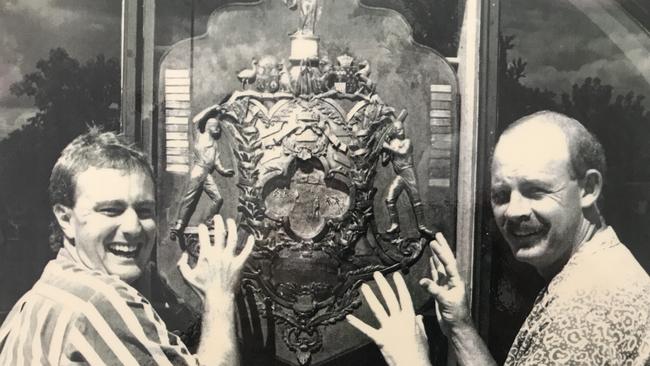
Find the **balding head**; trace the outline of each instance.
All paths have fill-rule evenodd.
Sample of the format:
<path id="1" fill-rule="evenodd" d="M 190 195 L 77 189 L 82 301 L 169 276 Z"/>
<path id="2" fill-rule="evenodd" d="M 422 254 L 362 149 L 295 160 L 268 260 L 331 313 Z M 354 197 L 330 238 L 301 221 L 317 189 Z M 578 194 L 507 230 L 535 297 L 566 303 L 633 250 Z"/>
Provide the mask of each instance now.
<path id="1" fill-rule="evenodd" d="M 515 143 L 518 139 L 521 145 L 531 142 L 548 143 L 547 152 L 557 148 L 566 148 L 555 145 L 558 140 L 550 141 L 544 141 L 549 137 L 558 136 L 553 132 L 554 128 L 563 135 L 569 155 L 570 173 L 573 178 L 580 179 L 584 178 L 586 172 L 590 169 L 594 169 L 600 172 L 604 181 L 606 174 L 606 160 L 604 151 L 602 146 L 595 136 L 591 133 L 578 121 L 563 114 L 550 111 L 542 111 L 523 117 L 511 124 L 502 134 L 499 143 L 512 139 Z"/>

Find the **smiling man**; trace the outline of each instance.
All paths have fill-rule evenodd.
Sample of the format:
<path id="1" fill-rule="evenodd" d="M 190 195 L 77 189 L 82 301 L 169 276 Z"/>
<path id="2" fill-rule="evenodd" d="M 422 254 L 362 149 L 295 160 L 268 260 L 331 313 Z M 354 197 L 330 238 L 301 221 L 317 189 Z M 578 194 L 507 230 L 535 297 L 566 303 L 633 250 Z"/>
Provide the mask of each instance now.
<path id="1" fill-rule="evenodd" d="M 65 237 L 74 240 L 74 248 L 69 248 L 73 245 L 70 240 L 63 242 L 67 252 L 78 254 L 78 260 L 90 269 L 114 275 L 130 284 L 142 275 L 142 271 L 149 259 L 155 235 L 155 203 L 152 180 L 145 171 L 136 170 L 128 174 L 121 169 L 90 167 L 76 176 L 76 199 L 74 205 L 68 206 L 62 203 L 55 203 L 53 209 Z"/>
<path id="2" fill-rule="evenodd" d="M 644 365 L 650 363 L 650 278 L 604 220 L 598 206 L 606 168 L 605 157 L 601 144 L 577 121 L 558 113 L 542 111 L 523 118 L 511 125 L 501 136 L 496 146 L 492 160 L 491 198 L 495 221 L 517 260 L 531 264 L 547 281 L 514 341 L 506 360 L 505 365 Z M 495 361 L 473 325 L 468 307 L 464 281 L 459 275 L 455 258 L 444 237 L 439 232 L 432 243 L 431 278 L 420 281 L 435 298 L 439 323 L 461 365 L 494 365 Z M 383 327 L 374 330 L 358 319 L 350 316 L 349 321 L 376 341 L 389 360 L 409 359 L 400 354 L 406 348 L 397 346 L 400 339 L 419 339 L 418 322 L 413 313 L 404 312 L 411 302 L 399 291 L 399 304 L 386 280 L 376 281 L 392 313 L 387 314 L 367 286 L 361 289 Z M 426 348 L 420 347 L 416 358 L 411 357 L 408 365 L 427 365 Z M 398 318 L 403 327 L 390 329 L 393 319 Z"/>
<path id="3" fill-rule="evenodd" d="M 559 272 L 574 251 L 585 241 L 606 228 L 595 201 L 600 195 L 606 167 L 605 158 L 599 143 L 580 124 L 572 124 L 570 119 L 553 113 L 542 113 L 521 120 L 503 134 L 495 150 L 492 166 L 491 199 L 495 221 L 517 260 L 532 264 L 542 276 L 549 279 Z"/>
<path id="4" fill-rule="evenodd" d="M 197 354 L 192 356 L 177 336 L 169 332 L 148 301 L 131 285 L 141 277 L 151 255 L 156 233 L 155 206 L 155 186 L 152 171 L 144 154 L 125 144 L 113 134 L 93 130 L 73 140 L 65 149 L 52 170 L 49 191 L 53 212 L 56 220 L 54 238 L 61 247 L 56 258 L 48 263 L 40 279 L 16 304 L 0 329 L 0 365 L 199 365 L 235 365 L 239 364 L 234 327 L 234 293 L 242 266 L 253 247 L 253 239 L 249 239 L 239 255 L 235 255 L 237 232 L 233 219 L 226 222 L 227 232 L 221 217 L 215 217 L 214 242 L 210 240 L 207 226 L 199 225 L 200 254 L 195 268 L 189 268 L 185 254 L 178 263 L 182 275 L 203 300 L 204 308 L 202 334 Z"/>

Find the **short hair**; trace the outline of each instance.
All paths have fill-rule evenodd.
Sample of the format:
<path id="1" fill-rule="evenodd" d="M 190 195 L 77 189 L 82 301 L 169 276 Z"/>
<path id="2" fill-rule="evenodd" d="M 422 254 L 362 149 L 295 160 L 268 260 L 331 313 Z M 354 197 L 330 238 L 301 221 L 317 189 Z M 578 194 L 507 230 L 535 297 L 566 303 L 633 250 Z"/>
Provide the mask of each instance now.
<path id="1" fill-rule="evenodd" d="M 77 176 L 92 167 L 99 168 L 119 169 L 128 172 L 141 171 L 148 175 L 155 185 L 153 170 L 145 154 L 112 132 L 102 132 L 98 127 L 91 127 L 88 132 L 77 137 L 64 148 L 54 166 L 50 177 L 48 190 L 50 205 L 60 204 L 69 207 L 74 207 L 76 200 L 76 182 Z M 63 233 L 57 221 L 53 220 L 51 224 L 50 246 L 56 252 L 62 245 Z"/>
<path id="2" fill-rule="evenodd" d="M 589 169 L 594 169 L 600 172 L 604 182 L 607 168 L 605 153 L 602 145 L 593 133 L 578 121 L 563 114 L 556 112 L 544 110 L 523 117 L 509 125 L 501 136 L 505 136 L 523 125 L 530 123 L 546 123 L 551 124 L 559 128 L 565 136 L 569 152 L 570 168 L 570 174 L 573 179 L 583 179 Z"/>

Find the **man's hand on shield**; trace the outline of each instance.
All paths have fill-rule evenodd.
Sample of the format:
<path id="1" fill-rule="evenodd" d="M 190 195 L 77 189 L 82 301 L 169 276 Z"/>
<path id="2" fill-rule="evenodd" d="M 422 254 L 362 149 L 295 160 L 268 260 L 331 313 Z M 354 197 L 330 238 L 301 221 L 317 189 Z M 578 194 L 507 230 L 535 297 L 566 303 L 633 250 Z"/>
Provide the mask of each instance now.
<path id="1" fill-rule="evenodd" d="M 241 270 L 248 257 L 252 251 L 254 243 L 254 238 L 249 236 L 243 249 L 239 254 L 234 253 L 237 241 L 237 228 L 234 220 L 228 219 L 225 226 L 221 215 L 215 215 L 214 220 L 214 240 L 211 241 L 207 226 L 201 224 L 198 228 L 200 250 L 196 266 L 192 269 L 188 264 L 188 256 L 186 252 L 183 253 L 178 263 L 179 270 L 185 279 L 203 300 L 221 300 L 234 297 L 235 289 L 238 284 Z"/>
<path id="2" fill-rule="evenodd" d="M 378 346 L 388 365 L 393 366 L 430 366 L 428 343 L 421 315 L 416 317 L 411 298 L 403 278 L 400 273 L 394 273 L 393 278 L 397 292 L 397 296 L 388 282 L 381 273 L 375 272 L 373 276 L 386 304 L 386 309 L 381 303 L 368 285 L 362 284 L 361 290 L 370 308 L 379 322 L 379 328 L 374 328 L 351 314 L 346 317 L 347 321 L 374 341 Z"/>
<path id="3" fill-rule="evenodd" d="M 420 280 L 420 284 L 427 289 L 430 294 L 434 296 L 436 305 L 436 313 L 440 327 L 444 334 L 449 337 L 451 328 L 458 326 L 471 326 L 472 322 L 467 301 L 465 284 L 458 271 L 456 259 L 450 247 L 442 233 L 437 233 L 434 240 L 430 241 L 430 246 L 432 253 L 430 261 L 432 279 L 425 278 Z"/>

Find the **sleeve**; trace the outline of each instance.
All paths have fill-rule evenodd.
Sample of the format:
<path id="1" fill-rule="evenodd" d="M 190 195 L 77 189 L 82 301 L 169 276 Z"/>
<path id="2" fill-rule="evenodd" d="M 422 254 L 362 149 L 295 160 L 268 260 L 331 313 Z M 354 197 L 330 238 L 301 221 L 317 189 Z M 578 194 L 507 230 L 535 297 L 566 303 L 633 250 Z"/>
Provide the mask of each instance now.
<path id="1" fill-rule="evenodd" d="M 78 314 L 66 331 L 63 351 L 61 357 L 64 364 L 70 363 L 77 364 L 100 365 L 199 365 L 198 359 L 189 352 L 187 348 L 177 336 L 167 331 L 165 325 L 148 302 L 143 298 L 138 301 L 125 301 L 121 299 L 93 299 Z"/>

